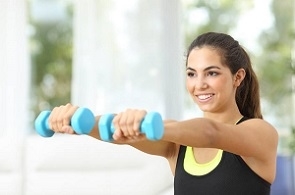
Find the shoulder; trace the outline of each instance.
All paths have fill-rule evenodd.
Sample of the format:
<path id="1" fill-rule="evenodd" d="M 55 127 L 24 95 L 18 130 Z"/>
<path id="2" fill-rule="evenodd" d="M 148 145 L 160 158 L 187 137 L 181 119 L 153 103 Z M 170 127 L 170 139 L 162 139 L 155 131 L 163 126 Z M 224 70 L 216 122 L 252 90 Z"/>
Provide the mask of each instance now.
<path id="1" fill-rule="evenodd" d="M 265 135 L 271 136 L 275 139 L 278 139 L 278 133 L 274 126 L 265 120 L 263 119 L 256 118 L 248 119 L 247 118 L 243 120 L 238 124 L 236 126 L 238 130 L 242 130 L 246 132 L 248 131 L 249 133 L 254 132 L 255 132 L 257 136 L 261 135 L 262 136 L 267 136 Z"/>
<path id="2" fill-rule="evenodd" d="M 236 125 L 227 125 L 225 124 L 221 125 L 215 144 L 215 147 L 240 155 L 254 158 L 262 160 L 271 159 L 268 157 L 272 156 L 272 158 L 276 156 L 278 141 L 278 134 L 275 128 L 268 122 L 262 119 L 252 118 L 254 119 L 248 119 L 242 121 Z"/>
<path id="3" fill-rule="evenodd" d="M 274 126 L 272 125 L 268 122 L 262 119 L 259 119 L 255 118 L 253 119 L 249 119 L 242 122 L 237 125 L 236 126 L 237 130 L 239 131 L 243 131 L 245 138 L 248 138 L 248 144 L 253 146 L 249 146 L 247 147 L 252 149 L 250 150 L 253 155 L 244 155 L 244 157 L 254 157 L 259 160 L 263 162 L 266 162 L 270 160 L 272 163 L 276 157 L 277 153 L 278 140 L 279 138 L 278 133 Z"/>
<path id="4" fill-rule="evenodd" d="M 252 155 L 242 155 L 242 157 L 246 163 L 250 166 L 251 169 L 267 181 L 271 183 L 273 182 L 275 177 L 276 163 L 277 150 L 278 142 L 278 138 L 279 138 L 277 130 L 271 124 L 266 121 L 262 119 L 249 119 L 244 121 L 237 125 L 238 130 L 249 131 L 249 137 L 253 137 L 251 140 L 255 142 L 252 147 Z M 252 145 L 250 141 L 249 144 Z"/>
<path id="5" fill-rule="evenodd" d="M 251 118 L 253 119 L 247 119 L 236 125 L 237 130 L 242 131 L 244 132 L 242 133 L 249 135 L 250 139 L 252 136 L 253 140 L 255 140 L 265 144 L 269 147 L 272 145 L 275 149 L 276 149 L 278 142 L 278 133 L 274 126 L 265 120 L 263 119 L 255 118 Z"/>

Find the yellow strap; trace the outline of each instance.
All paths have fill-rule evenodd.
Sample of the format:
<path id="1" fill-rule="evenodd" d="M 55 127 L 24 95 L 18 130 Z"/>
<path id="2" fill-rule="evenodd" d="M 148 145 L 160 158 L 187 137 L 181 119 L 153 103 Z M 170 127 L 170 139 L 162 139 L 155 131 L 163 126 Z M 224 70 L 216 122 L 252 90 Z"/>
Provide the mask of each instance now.
<path id="1" fill-rule="evenodd" d="M 186 172 L 192 175 L 200 176 L 203 175 L 207 174 L 216 168 L 220 162 L 222 157 L 223 150 L 221 150 L 219 149 L 215 157 L 210 162 L 202 164 L 197 163 L 194 156 L 193 149 L 192 147 L 187 146 L 184 161 L 184 168 Z"/>
<path id="2" fill-rule="evenodd" d="M 194 153 L 193 152 L 193 148 L 189 146 L 187 146 L 184 160 L 184 168 L 186 172 L 192 175 L 199 176 L 207 174 L 216 168 L 220 162 L 222 157 L 223 151 L 224 150 L 219 149 L 214 159 L 207 163 L 200 164 L 195 161 Z M 237 125 L 243 117 L 243 116 L 234 124 Z"/>

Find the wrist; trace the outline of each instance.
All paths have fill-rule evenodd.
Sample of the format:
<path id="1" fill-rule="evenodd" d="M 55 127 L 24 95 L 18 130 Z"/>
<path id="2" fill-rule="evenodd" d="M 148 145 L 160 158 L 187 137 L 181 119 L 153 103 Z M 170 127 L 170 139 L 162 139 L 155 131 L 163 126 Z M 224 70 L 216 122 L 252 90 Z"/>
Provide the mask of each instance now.
<path id="1" fill-rule="evenodd" d="M 91 131 L 88 135 L 94 138 L 99 139 L 100 139 L 100 137 L 98 125 L 100 117 L 100 116 L 101 115 L 95 117 L 95 125 Z"/>

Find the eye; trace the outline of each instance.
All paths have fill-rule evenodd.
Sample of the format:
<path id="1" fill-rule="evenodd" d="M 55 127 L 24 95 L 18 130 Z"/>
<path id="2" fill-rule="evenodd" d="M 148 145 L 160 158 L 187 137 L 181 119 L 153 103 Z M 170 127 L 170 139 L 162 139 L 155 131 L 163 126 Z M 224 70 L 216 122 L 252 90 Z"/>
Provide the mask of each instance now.
<path id="1" fill-rule="evenodd" d="M 209 76 L 216 76 L 220 74 L 214 71 L 210 71 L 206 74 Z"/>
<path id="2" fill-rule="evenodd" d="M 195 77 L 197 75 L 193 72 L 187 72 L 187 77 Z"/>

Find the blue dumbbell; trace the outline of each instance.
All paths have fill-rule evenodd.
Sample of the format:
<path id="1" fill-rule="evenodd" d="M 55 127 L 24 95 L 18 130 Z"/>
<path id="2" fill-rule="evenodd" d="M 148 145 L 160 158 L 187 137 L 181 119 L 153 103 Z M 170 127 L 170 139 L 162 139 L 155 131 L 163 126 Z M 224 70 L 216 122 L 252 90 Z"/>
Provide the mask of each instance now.
<path id="1" fill-rule="evenodd" d="M 78 108 L 72 117 L 71 120 L 70 124 L 75 132 L 75 133 L 80 134 L 89 134 L 90 132 L 93 128 L 95 124 L 95 117 L 93 114 L 89 109 L 85 108 Z M 38 134 L 44 137 L 52 137 L 55 132 L 50 129 L 48 120 L 50 115 L 51 111 L 42 111 L 36 119 L 35 122 L 35 128 Z"/>
<path id="2" fill-rule="evenodd" d="M 149 112 L 144 118 L 141 124 L 140 130 L 141 132 L 142 133 L 146 135 L 147 139 L 152 140 L 154 141 L 159 140 L 163 137 L 164 131 L 164 127 L 162 118 L 160 114 L 156 112 Z M 115 115 L 113 114 L 105 114 L 100 117 L 99 124 L 99 131 L 101 139 L 105 141 L 112 141 L 113 139 L 112 137 L 115 130 L 112 121 Z"/>

